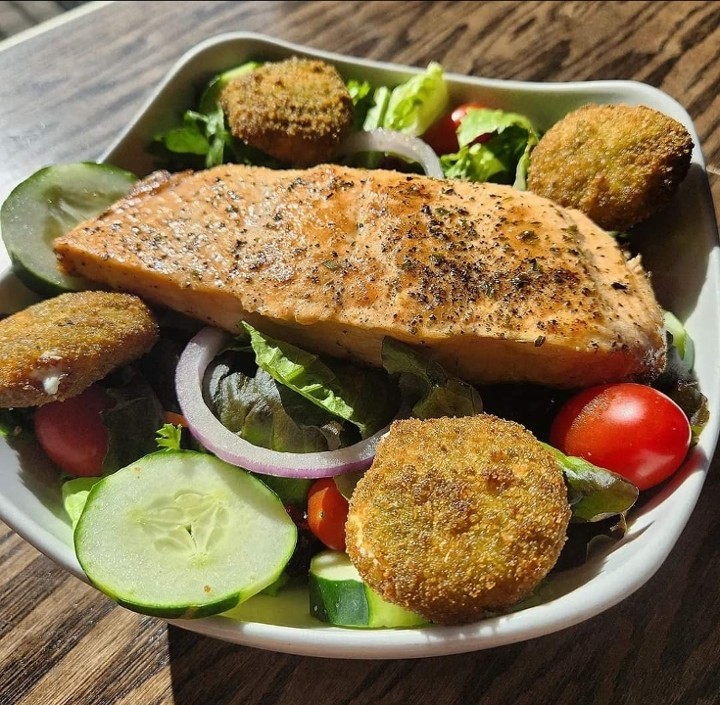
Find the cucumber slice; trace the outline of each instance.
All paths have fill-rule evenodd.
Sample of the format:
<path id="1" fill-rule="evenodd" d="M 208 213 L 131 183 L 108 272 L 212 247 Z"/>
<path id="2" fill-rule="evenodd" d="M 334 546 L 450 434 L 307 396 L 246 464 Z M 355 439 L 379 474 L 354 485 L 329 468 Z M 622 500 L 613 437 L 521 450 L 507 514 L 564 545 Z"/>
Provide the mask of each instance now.
<path id="1" fill-rule="evenodd" d="M 79 563 L 92 583 L 120 604 L 136 612 L 167 618 L 201 617 L 226 611 L 272 584 L 281 574 L 295 547 L 298 531 L 277 496 L 249 473 L 208 454 L 191 451 L 164 451 L 151 454 L 104 478 L 91 489 L 74 533 L 75 549 Z"/>
<path id="2" fill-rule="evenodd" d="M 262 65 L 260 62 L 251 61 L 223 73 L 212 79 L 201 96 L 198 106 L 198 111 L 205 114 L 209 113 L 214 111 L 222 90 L 235 78 L 248 73 L 253 70 Z"/>
<path id="3" fill-rule="evenodd" d="M 337 626 L 367 628 L 394 628 L 418 626 L 428 622 L 419 615 L 386 601 L 362 581 L 357 571 L 345 553 L 327 550 L 320 553 L 313 557 L 310 567 L 308 584 L 311 615 L 320 620 Z"/>
<path id="4" fill-rule="evenodd" d="M 110 165 L 87 162 L 48 166 L 36 172 L 12 190 L 0 209 L 0 225 L 3 240 L 18 278 L 33 291 L 43 296 L 53 296 L 61 293 L 91 288 L 91 284 L 83 278 L 67 276 L 59 271 L 52 248 L 53 239 L 66 233 L 81 221 L 98 215 L 114 202 L 129 192 L 138 177 L 129 172 Z"/>

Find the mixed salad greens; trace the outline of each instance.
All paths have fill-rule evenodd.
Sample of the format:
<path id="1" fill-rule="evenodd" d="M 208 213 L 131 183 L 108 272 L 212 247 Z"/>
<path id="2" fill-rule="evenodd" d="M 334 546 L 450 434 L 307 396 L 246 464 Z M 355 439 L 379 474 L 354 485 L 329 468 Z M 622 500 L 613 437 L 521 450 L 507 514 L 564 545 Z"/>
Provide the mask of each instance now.
<path id="1" fill-rule="evenodd" d="M 292 582 L 310 583 L 311 614 L 343 626 L 410 626 L 423 621 L 385 603 L 365 585 L 342 556 L 342 548 L 308 511 L 314 482 L 311 476 L 235 473 L 201 437 L 188 431 L 184 404 L 175 379 L 178 362 L 200 330 L 200 323 L 163 311 L 159 344 L 138 363 L 116 371 L 99 385 L 111 401 L 101 414 L 107 445 L 101 468 L 63 477 L 63 501 L 74 526 L 78 557 L 93 582 L 121 603 L 139 611 L 164 616 L 200 616 L 224 610 L 262 590 L 273 594 Z M 204 372 L 193 403 L 207 406 L 226 429 L 253 445 L 282 453 L 329 453 L 380 437 L 394 418 L 473 415 L 484 410 L 520 422 L 546 442 L 553 415 L 571 393 L 522 385 L 493 385 L 478 389 L 451 375 L 416 349 L 390 339 L 384 340 L 381 370 L 322 357 L 271 337 L 246 324 L 240 336 L 227 340 Z M 351 78 L 346 82 L 355 107 L 355 129 L 365 131 L 381 129 L 429 139 L 441 121 L 450 125 L 452 151 L 437 154 L 446 178 L 505 183 L 524 190 L 532 149 L 540 137 L 529 117 L 472 104 L 454 121 L 446 121 L 452 111 L 441 65 L 435 64 L 398 86 L 378 86 Z M 262 65 L 254 60 L 213 78 L 178 126 L 159 134 L 152 146 L 162 165 L 172 169 L 209 167 L 226 162 L 282 167 L 274 160 L 232 137 L 217 97 L 231 79 Z M 594 538 L 623 534 L 626 515 L 638 498 L 638 487 L 626 478 L 549 446 L 565 476 L 573 514 L 568 543 L 557 569 L 583 562 Z M 67 287 L 68 283 L 37 274 L 45 265 L 28 264 L 24 249 L 18 247 L 19 215 L 18 192 L 24 208 L 35 199 L 64 231 L 92 210 L 101 211 L 116 195 L 93 194 L 49 173 L 32 178 L 2 206 L 3 237 L 23 280 L 44 296 Z M 657 385 L 683 408 L 697 435 L 706 419 L 706 404 L 692 373 L 691 341 L 678 320 L 667 314 L 671 365 Z M 248 498 L 225 510 L 185 487 L 177 503 L 167 507 L 160 496 L 172 477 L 199 466 L 199 482 L 213 487 L 220 477 L 233 477 Z M 211 575 L 223 584 L 219 596 L 197 594 L 187 576 L 187 555 L 201 555 L 197 547 L 230 565 L 229 575 Z M 117 522 L 119 508 L 137 500 L 133 478 L 142 475 L 147 495 L 159 499 L 133 527 Z M 252 522 L 259 511 L 265 518 L 256 549 L 233 550 L 232 522 Z M 6 410 L 0 419 L 10 442 L 20 433 L 34 433 L 32 411 Z M 340 508 L 363 469 L 338 475 L 329 488 Z M 163 559 L 160 579 L 147 582 L 157 565 L 142 564 L 140 546 L 154 540 Z M 369 167 L 387 164 L 388 155 L 377 151 L 338 156 L 338 160 Z M 128 570 L 137 576 L 131 588 L 116 588 Z M 43 228 L 45 252 L 58 229 Z M 393 166 L 412 171 L 419 165 L 405 159 Z M 336 610 L 346 599 L 363 609 Z M 124 562 L 108 561 L 110 553 L 122 554 Z M 121 535 L 125 540 L 103 544 L 101 540 Z M 128 550 L 137 562 L 130 571 Z M 48 198 L 48 178 L 56 195 Z M 183 527 L 170 536 L 167 526 Z"/>
<path id="2" fill-rule="evenodd" d="M 540 137 L 527 116 L 489 108 L 475 107 L 464 115 L 457 127 L 457 150 L 439 155 L 444 175 L 451 178 L 512 184 L 518 188 L 524 189 L 531 150 Z M 233 78 L 261 66 L 261 62 L 251 61 L 214 78 L 202 93 L 196 110 L 187 110 L 183 116 L 183 124 L 156 135 L 155 148 L 170 168 L 212 167 L 228 161 L 253 165 L 279 166 L 277 161 L 252 149 L 232 136 L 227 126 L 222 108 L 217 101 L 221 89 Z M 425 71 L 394 87 L 372 85 L 366 80 L 348 79 L 347 87 L 354 104 L 355 129 L 367 132 L 382 129 L 414 137 L 426 135 L 433 126 L 450 109 L 448 91 L 442 66 L 432 62 Z M 351 161 L 354 165 L 367 167 L 380 166 L 383 154 L 371 153 Z"/>

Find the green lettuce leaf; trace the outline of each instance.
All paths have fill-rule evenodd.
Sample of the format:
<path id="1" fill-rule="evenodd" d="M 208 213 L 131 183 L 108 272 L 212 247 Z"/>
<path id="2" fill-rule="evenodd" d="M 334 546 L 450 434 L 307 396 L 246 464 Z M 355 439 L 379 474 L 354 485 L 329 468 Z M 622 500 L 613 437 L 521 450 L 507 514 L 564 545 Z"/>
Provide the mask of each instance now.
<path id="1" fill-rule="evenodd" d="M 386 336 L 382 345 L 382 360 L 384 368 L 392 375 L 397 376 L 403 405 L 413 417 L 424 419 L 444 416 L 457 417 L 479 414 L 483 409 L 482 400 L 476 389 L 459 378 L 449 375 L 439 364 L 432 361 L 410 346 Z"/>
<path id="2" fill-rule="evenodd" d="M 257 365 L 280 383 L 328 412 L 357 426 L 362 438 L 367 438 L 385 426 L 394 413 L 396 406 L 395 387 L 382 371 L 358 365 L 350 365 L 339 362 L 323 362 L 319 356 L 282 341 L 264 335 L 248 324 L 242 323 L 249 334 Z"/>
<path id="3" fill-rule="evenodd" d="M 226 148 L 232 148 L 233 138 L 226 126 L 224 113 L 220 105 L 216 104 L 209 112 L 205 113 L 190 110 L 186 111 L 183 117 L 183 126 L 172 128 L 155 136 L 155 141 L 163 145 L 169 152 L 190 155 L 205 156 L 204 165 L 208 168 L 224 163 Z"/>
<path id="4" fill-rule="evenodd" d="M 359 130 L 363 129 L 364 122 L 369 111 L 374 105 L 373 95 L 374 91 L 370 83 L 365 80 L 350 79 L 346 84 L 347 89 L 353 103 L 353 121 L 355 130 Z"/>
<path id="5" fill-rule="evenodd" d="M 391 93 L 390 89 L 382 85 L 374 90 L 372 96 L 372 105 L 368 108 L 364 119 L 362 125 L 363 130 L 369 131 L 383 127 L 386 114 Z"/>
<path id="6" fill-rule="evenodd" d="M 508 184 L 522 190 L 526 189 L 527 170 L 532 149 L 537 144 L 539 137 L 531 122 L 524 115 L 497 110 L 481 108 L 472 108 L 462 119 L 457 132 L 459 148 L 458 153 L 441 156 L 441 164 L 446 177 L 483 182 L 489 181 Z"/>
<path id="7" fill-rule="evenodd" d="M 158 135 L 156 139 L 164 144 L 166 148 L 172 152 L 205 156 L 210 147 L 204 124 L 205 120 L 200 120 L 195 117 L 196 113 L 188 111 L 183 118 L 183 126 L 172 128 Z"/>
<path id="8" fill-rule="evenodd" d="M 637 500 L 639 492 L 636 486 L 619 475 L 603 468 L 598 467 L 579 457 L 568 456 L 550 445 L 543 444 L 555 457 L 564 474 L 569 489 L 569 500 L 572 511 L 572 522 L 598 522 L 613 517 L 624 516 Z"/>
<path id="9" fill-rule="evenodd" d="M 63 506 L 74 528 L 79 519 L 86 502 L 88 494 L 94 485 L 103 478 L 100 477 L 78 477 L 63 482 L 61 489 Z"/>
<path id="10" fill-rule="evenodd" d="M 448 108 L 449 98 L 442 65 L 432 61 L 424 72 L 393 88 L 390 94 L 381 127 L 415 136 L 422 135 Z"/>
<path id="11" fill-rule="evenodd" d="M 215 380 L 212 384 L 210 393 L 215 412 L 222 424 L 228 429 L 254 445 L 284 452 L 309 452 L 333 450 L 352 442 L 339 419 L 322 408 L 284 387 L 263 370 L 259 369 L 254 377 L 238 372 L 214 373 Z"/>

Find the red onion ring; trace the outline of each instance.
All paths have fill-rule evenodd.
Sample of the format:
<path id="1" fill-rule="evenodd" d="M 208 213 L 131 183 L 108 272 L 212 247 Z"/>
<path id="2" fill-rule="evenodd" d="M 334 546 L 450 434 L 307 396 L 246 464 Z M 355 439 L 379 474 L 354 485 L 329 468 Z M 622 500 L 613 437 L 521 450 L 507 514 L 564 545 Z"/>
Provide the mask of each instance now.
<path id="1" fill-rule="evenodd" d="M 205 327 L 188 344 L 181 355 L 176 371 L 176 392 L 182 412 L 194 437 L 207 449 L 226 462 L 257 473 L 282 477 L 313 479 L 333 476 L 349 472 L 367 469 L 372 462 L 378 441 L 387 432 L 388 426 L 368 438 L 351 446 L 333 451 L 302 453 L 280 452 L 256 446 L 242 439 L 222 425 L 205 402 L 203 395 L 203 379 L 208 366 L 229 339 L 228 334 L 216 328 Z"/>
<path id="2" fill-rule="evenodd" d="M 378 152 L 387 153 L 407 158 L 420 164 L 427 176 L 438 178 L 444 178 L 443 172 L 439 158 L 431 147 L 421 139 L 400 132 L 383 129 L 376 129 L 369 131 L 360 131 L 353 133 L 342 142 L 338 149 L 338 154 L 348 154 L 370 152 Z"/>

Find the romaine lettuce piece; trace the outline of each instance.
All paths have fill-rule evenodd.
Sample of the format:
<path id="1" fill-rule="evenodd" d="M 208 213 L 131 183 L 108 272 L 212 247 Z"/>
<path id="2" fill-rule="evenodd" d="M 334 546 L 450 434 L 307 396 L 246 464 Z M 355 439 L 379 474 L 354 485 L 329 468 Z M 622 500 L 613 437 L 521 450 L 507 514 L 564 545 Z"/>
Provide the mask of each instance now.
<path id="1" fill-rule="evenodd" d="M 381 127 L 419 137 L 448 109 L 449 97 L 442 67 L 438 62 L 431 62 L 423 73 L 417 75 L 392 89 L 382 121 Z"/>
<path id="2" fill-rule="evenodd" d="M 374 90 L 372 97 L 372 106 L 368 108 L 363 122 L 362 129 L 367 131 L 371 131 L 383 127 L 391 92 L 389 88 L 382 86 Z"/>

